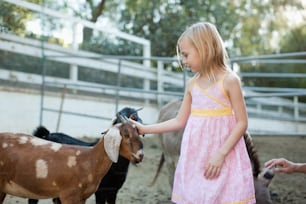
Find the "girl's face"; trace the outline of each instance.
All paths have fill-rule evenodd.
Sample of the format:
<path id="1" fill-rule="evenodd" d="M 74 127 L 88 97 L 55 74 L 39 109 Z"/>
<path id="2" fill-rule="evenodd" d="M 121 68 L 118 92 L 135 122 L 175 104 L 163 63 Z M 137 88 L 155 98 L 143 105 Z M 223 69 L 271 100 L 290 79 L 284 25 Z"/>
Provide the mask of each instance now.
<path id="1" fill-rule="evenodd" d="M 183 37 L 179 42 L 178 44 L 180 51 L 182 59 L 181 59 L 184 66 L 191 70 L 193 72 L 200 72 L 201 68 L 200 56 L 197 50 L 190 40 L 186 37 Z"/>

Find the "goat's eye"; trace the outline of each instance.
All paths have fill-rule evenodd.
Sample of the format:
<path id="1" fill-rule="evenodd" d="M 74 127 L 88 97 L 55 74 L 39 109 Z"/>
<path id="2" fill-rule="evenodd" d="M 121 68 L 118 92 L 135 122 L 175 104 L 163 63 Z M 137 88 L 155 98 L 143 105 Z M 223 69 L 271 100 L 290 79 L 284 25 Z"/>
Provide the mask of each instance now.
<path id="1" fill-rule="evenodd" d="M 124 132 L 123 136 L 124 134 L 125 138 L 129 138 L 129 131 L 126 129 L 124 129 L 123 134 Z"/>

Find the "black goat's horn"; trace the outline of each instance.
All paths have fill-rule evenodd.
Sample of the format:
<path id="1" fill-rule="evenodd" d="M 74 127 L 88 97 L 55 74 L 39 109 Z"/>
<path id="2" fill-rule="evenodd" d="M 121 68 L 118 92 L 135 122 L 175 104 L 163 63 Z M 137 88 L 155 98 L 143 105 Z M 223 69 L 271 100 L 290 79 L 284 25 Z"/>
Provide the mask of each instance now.
<path id="1" fill-rule="evenodd" d="M 122 116 L 121 114 L 118 114 L 119 117 L 122 122 L 127 122 L 128 120 L 126 116 Z"/>
<path id="2" fill-rule="evenodd" d="M 143 107 L 139 108 L 135 110 L 137 112 L 143 109 Z"/>
<path id="3" fill-rule="evenodd" d="M 129 121 L 129 118 L 127 116 L 123 116 L 125 122 Z"/>

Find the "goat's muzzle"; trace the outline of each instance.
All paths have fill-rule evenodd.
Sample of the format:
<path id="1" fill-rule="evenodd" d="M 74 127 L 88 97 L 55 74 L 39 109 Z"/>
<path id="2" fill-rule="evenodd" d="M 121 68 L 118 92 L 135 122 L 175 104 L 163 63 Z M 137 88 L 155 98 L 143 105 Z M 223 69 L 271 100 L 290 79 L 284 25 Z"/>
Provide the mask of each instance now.
<path id="1" fill-rule="evenodd" d="M 258 175 L 258 179 L 262 181 L 264 185 L 268 187 L 273 178 L 275 174 L 274 170 L 276 169 L 274 168 L 264 168 L 262 172 Z"/>
<path id="2" fill-rule="evenodd" d="M 138 153 L 134 153 L 133 152 L 131 161 L 133 164 L 137 164 L 140 163 L 143 159 L 144 156 L 143 149 L 141 149 L 136 152 Z"/>

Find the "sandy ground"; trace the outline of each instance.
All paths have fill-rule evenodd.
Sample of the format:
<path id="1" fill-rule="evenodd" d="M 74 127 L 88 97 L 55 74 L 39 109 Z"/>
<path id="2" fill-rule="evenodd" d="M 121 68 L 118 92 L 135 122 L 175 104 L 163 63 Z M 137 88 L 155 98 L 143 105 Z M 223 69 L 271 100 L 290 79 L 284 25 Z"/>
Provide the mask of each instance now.
<path id="1" fill-rule="evenodd" d="M 153 187 L 148 187 L 155 174 L 160 157 L 161 152 L 159 142 L 157 137 L 146 137 L 144 139 L 145 157 L 142 163 L 137 166 L 130 166 L 127 179 L 124 185 L 120 190 L 117 200 L 117 204 L 170 204 L 170 188 L 168 182 L 167 170 L 164 165 L 159 178 Z M 293 161 L 306 162 L 306 138 L 296 137 L 266 137 L 260 136 L 254 137 L 254 141 L 257 147 L 262 165 L 267 160 L 274 157 L 285 157 Z M 274 178 L 270 186 L 270 190 L 273 196 L 273 204 L 306 204 L 306 174 L 277 174 Z M 19 198 L 7 195 L 4 204 L 13 204 L 17 203 L 22 204 L 27 204 L 27 199 Z M 40 200 L 39 204 L 52 204 L 51 199 Z M 86 204 L 95 204 L 94 195 L 87 200 Z"/>

